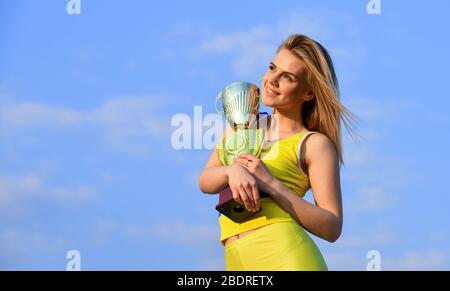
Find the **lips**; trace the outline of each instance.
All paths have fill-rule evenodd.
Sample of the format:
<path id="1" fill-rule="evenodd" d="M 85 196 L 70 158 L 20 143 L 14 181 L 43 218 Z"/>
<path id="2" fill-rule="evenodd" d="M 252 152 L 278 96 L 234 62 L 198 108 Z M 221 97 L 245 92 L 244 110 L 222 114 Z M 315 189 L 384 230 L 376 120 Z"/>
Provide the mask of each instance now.
<path id="1" fill-rule="evenodd" d="M 279 93 L 275 90 L 272 88 L 270 88 L 266 83 L 265 90 L 264 88 L 266 95 L 274 97 L 272 96 L 276 96 L 280 94 L 281 93 Z"/>

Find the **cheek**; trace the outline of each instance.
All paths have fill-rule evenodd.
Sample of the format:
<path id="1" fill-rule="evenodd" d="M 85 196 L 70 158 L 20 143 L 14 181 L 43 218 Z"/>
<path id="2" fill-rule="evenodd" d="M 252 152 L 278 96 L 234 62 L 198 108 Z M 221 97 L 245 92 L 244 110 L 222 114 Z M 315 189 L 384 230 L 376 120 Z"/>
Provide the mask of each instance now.
<path id="1" fill-rule="evenodd" d="M 280 86 L 283 96 L 284 94 L 287 97 L 297 96 L 299 91 L 297 86 L 290 84 L 282 84 L 282 86 Z"/>
<path id="2" fill-rule="evenodd" d="M 262 84 L 264 85 L 269 79 L 269 72 L 266 72 L 262 77 Z"/>

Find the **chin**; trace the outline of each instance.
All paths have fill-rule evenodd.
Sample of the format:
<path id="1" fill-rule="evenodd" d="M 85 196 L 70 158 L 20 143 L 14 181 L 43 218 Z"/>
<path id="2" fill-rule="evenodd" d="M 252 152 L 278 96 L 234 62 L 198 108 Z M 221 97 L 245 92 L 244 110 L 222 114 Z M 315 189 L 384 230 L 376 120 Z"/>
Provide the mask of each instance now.
<path id="1" fill-rule="evenodd" d="M 273 107 L 273 106 L 275 103 L 273 99 L 274 98 L 268 98 L 263 95 L 262 98 L 262 102 L 265 106 L 272 107 Z"/>

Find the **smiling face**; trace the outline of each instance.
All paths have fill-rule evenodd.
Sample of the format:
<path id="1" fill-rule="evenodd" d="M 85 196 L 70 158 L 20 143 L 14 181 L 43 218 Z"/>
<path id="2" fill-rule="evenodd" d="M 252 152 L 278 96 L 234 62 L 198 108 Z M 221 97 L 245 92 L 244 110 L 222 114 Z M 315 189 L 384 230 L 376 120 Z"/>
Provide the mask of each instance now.
<path id="1" fill-rule="evenodd" d="M 268 69 L 263 78 L 262 83 L 262 100 L 264 105 L 284 110 L 291 110 L 300 111 L 302 103 L 313 98 L 312 92 L 308 90 L 305 76 L 306 67 L 303 61 L 286 49 L 281 49 L 270 64 Z"/>

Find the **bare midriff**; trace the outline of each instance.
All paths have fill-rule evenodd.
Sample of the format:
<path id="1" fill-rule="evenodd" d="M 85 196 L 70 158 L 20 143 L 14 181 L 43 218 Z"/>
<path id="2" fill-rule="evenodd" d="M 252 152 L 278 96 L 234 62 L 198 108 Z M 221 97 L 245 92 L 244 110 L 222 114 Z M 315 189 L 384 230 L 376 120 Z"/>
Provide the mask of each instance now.
<path id="1" fill-rule="evenodd" d="M 246 231 L 243 232 L 236 235 L 232 236 L 228 238 L 223 241 L 223 245 L 225 245 L 230 244 L 230 243 L 243 237 L 250 234 L 259 229 L 268 226 L 266 225 L 259 227 L 258 228 Z"/>

